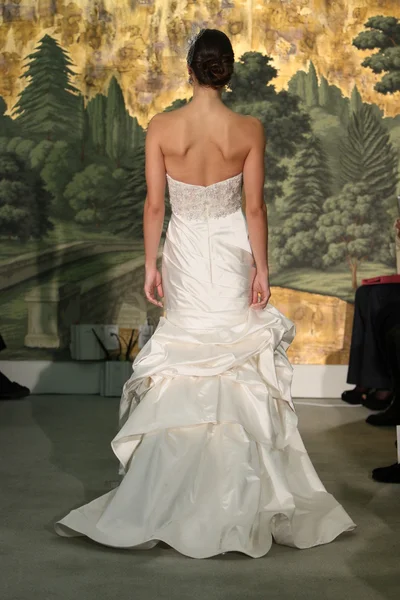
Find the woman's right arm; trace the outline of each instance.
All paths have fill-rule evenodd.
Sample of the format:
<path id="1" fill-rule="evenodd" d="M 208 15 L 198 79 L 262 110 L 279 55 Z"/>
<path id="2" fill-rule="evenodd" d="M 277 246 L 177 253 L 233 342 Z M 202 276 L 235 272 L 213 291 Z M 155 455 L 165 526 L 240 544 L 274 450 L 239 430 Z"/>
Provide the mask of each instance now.
<path id="1" fill-rule="evenodd" d="M 266 142 L 264 128 L 261 122 L 254 117 L 248 117 L 249 121 L 249 136 L 251 147 L 244 164 L 243 171 L 243 181 L 245 197 L 245 212 L 248 229 L 249 239 L 256 266 L 257 273 L 268 277 L 268 236 L 267 211 L 264 199 L 264 187 L 265 171 L 264 162 Z"/>

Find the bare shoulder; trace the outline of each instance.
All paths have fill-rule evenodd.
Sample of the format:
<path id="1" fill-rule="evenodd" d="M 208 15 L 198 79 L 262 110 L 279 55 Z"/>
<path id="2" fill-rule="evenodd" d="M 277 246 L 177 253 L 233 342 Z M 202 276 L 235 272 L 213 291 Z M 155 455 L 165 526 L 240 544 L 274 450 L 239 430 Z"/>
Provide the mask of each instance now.
<path id="1" fill-rule="evenodd" d="M 261 120 L 256 117 L 252 115 L 242 115 L 247 129 L 250 134 L 255 135 L 262 138 L 265 137 L 265 131 L 264 126 Z"/>
<path id="2" fill-rule="evenodd" d="M 175 128 L 179 119 L 176 114 L 180 109 L 176 109 L 178 110 L 173 111 L 158 113 L 154 115 L 151 119 L 148 124 L 147 133 L 158 138 L 162 138 L 163 134 L 169 134 L 171 129 Z"/>
<path id="3" fill-rule="evenodd" d="M 148 124 L 147 130 L 152 132 L 153 133 L 159 130 L 164 126 L 165 126 L 166 120 L 165 118 L 168 113 L 156 113 L 150 120 Z"/>

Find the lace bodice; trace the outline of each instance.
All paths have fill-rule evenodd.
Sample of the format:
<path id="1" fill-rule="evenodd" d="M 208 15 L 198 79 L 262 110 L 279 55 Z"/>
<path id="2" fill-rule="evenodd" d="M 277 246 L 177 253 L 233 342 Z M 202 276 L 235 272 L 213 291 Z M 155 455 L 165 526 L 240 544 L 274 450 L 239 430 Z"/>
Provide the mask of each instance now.
<path id="1" fill-rule="evenodd" d="M 242 188 L 242 173 L 228 179 L 206 186 L 195 185 L 182 182 L 173 179 L 167 174 L 168 185 L 170 201 L 172 212 L 178 216 L 188 220 L 204 220 L 208 218 L 216 219 L 224 217 L 239 210 L 242 202 L 241 192 Z"/>

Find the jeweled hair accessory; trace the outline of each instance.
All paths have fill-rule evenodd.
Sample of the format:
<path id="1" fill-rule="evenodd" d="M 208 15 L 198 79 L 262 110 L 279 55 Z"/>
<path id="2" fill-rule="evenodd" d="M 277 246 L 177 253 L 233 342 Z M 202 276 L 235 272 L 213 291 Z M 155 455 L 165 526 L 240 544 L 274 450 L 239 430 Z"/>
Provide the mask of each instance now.
<path id="1" fill-rule="evenodd" d="M 187 57 L 187 64 L 190 66 L 192 62 L 193 58 L 194 51 L 195 45 L 198 40 L 203 35 L 206 30 L 207 29 L 201 29 L 197 34 L 193 34 L 188 40 L 187 45 L 188 50 Z"/>

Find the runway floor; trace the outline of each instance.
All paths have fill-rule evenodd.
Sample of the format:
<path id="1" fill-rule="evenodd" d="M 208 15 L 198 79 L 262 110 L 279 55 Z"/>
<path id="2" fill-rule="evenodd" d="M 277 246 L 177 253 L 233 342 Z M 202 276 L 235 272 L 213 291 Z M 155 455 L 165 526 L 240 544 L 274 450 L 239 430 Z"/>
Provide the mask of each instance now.
<path id="1" fill-rule="evenodd" d="M 189 559 L 168 548 L 139 551 L 118 550 L 101 546 L 84 538 L 62 539 L 53 532 L 53 523 L 72 509 L 110 490 L 118 482 L 116 461 L 109 443 L 116 433 L 118 400 L 91 396 L 32 396 L 25 400 L 0 402 L 0 596 L 2 600 L 113 600 L 117 598 L 139 600 L 329 600 L 333 599 L 398 600 L 400 592 L 400 486 L 379 484 L 371 479 L 371 470 L 377 466 L 385 466 L 396 462 L 395 435 L 394 429 L 378 429 L 364 423 L 369 411 L 361 407 L 350 407 L 338 400 L 296 400 L 300 431 L 316 469 L 325 486 L 343 505 L 358 526 L 354 533 L 344 535 L 328 545 L 302 550 L 275 545 L 265 557 L 257 559 L 234 553 L 205 560 Z"/>

